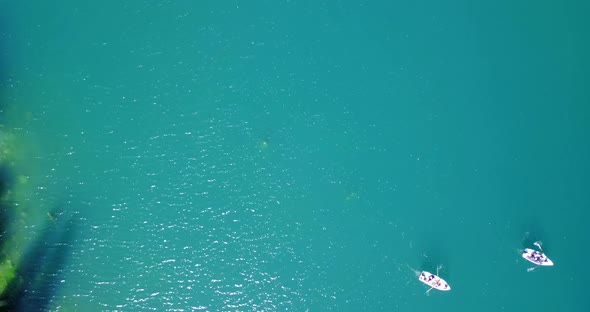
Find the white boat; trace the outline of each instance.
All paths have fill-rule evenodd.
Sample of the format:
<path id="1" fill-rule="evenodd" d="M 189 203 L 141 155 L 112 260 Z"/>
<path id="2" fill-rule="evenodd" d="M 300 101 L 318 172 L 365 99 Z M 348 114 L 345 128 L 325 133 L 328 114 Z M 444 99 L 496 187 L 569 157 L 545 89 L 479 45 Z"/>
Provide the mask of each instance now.
<path id="1" fill-rule="evenodd" d="M 553 266 L 554 264 L 552 260 L 551 260 L 542 252 L 537 251 L 529 248 L 525 248 L 522 253 L 522 257 L 531 262 L 539 266 Z"/>
<path id="2" fill-rule="evenodd" d="M 443 291 L 449 291 L 451 288 L 445 280 L 441 278 L 437 275 L 426 271 L 422 271 L 418 277 L 420 281 L 432 288 Z"/>
<path id="3" fill-rule="evenodd" d="M 548 258 L 544 253 L 542 249 L 542 242 L 538 241 L 533 244 L 538 247 L 542 251 L 537 251 L 529 248 L 525 248 L 522 253 L 522 257 L 537 265 L 534 267 L 526 269 L 529 273 L 535 269 L 540 266 L 552 266 L 554 265 L 553 261 Z"/>

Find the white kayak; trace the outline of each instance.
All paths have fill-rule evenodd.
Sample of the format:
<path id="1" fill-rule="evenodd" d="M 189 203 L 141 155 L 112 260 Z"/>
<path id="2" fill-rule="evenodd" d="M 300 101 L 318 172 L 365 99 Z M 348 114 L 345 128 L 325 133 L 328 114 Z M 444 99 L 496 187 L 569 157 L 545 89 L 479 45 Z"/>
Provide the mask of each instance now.
<path id="1" fill-rule="evenodd" d="M 451 288 L 445 280 L 434 274 L 430 273 L 426 271 L 422 271 L 419 276 L 418 275 L 420 281 L 435 289 L 443 291 L 449 291 Z"/>
<path id="2" fill-rule="evenodd" d="M 552 266 L 555 264 L 543 253 L 529 248 L 525 248 L 522 253 L 522 257 L 531 262 L 539 266 Z"/>

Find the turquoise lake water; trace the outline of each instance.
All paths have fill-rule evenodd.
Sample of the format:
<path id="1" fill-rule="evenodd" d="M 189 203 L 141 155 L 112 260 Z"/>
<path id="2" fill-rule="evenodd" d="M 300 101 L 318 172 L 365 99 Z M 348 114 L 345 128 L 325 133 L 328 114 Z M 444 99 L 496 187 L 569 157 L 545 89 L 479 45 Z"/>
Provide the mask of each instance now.
<path id="1" fill-rule="evenodd" d="M 16 174 L 27 176 L 29 191 L 23 200 L 38 220 L 21 228 L 25 236 L 33 238 L 47 218 L 64 230 L 49 237 L 46 266 L 53 267 L 48 291 L 26 293 L 20 307 L 27 311 L 433 311 L 590 311 L 587 282 L 590 200 L 590 79 L 589 2 L 581 1 L 408 1 L 160 1 L 0 1 L 0 68 L 3 123 L 23 144 L 17 151 Z M 538 239 L 556 266 L 528 272 L 518 250 L 532 245 Z M 435 272 L 437 264 L 445 265 L 439 274 L 451 284 L 451 292 L 426 292 L 410 268 Z"/>

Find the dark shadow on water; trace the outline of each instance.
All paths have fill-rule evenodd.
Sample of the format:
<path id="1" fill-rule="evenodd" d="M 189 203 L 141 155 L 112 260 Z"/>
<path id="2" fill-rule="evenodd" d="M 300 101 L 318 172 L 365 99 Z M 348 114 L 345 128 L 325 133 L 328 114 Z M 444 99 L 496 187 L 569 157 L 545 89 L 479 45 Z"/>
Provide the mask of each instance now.
<path id="1" fill-rule="evenodd" d="M 431 254 L 427 257 L 424 257 L 421 264 L 421 270 L 426 271 L 433 273 L 435 273 L 436 270 L 436 266 L 439 264 L 436 257 Z"/>
<path id="2" fill-rule="evenodd" d="M 4 200 L 0 200 L 0 245 L 1 247 L 6 240 L 8 235 L 7 230 L 7 225 L 9 224 L 10 216 L 9 211 L 10 203 L 5 202 Z M 14 181 L 14 177 L 9 169 L 5 165 L 0 164 L 0 199 L 3 199 L 7 192 L 13 185 Z"/>
<path id="3" fill-rule="evenodd" d="M 544 251 L 546 248 L 545 243 L 547 243 L 546 239 L 548 239 L 545 231 L 541 225 L 533 220 L 521 226 L 522 239 L 521 240 L 521 249 L 527 248 L 538 249 L 534 246 L 534 242 L 539 241 L 543 241 L 543 246 Z"/>
<path id="4" fill-rule="evenodd" d="M 2 196 L 13 186 L 14 182 L 14 177 L 11 171 L 4 165 L 0 164 L 0 196 Z"/>
<path id="5" fill-rule="evenodd" d="M 437 266 L 442 265 L 443 267 L 439 273 L 442 275 L 448 276 L 449 272 L 448 261 L 446 254 L 447 252 L 444 247 L 445 246 L 444 242 L 437 238 L 438 236 L 434 234 L 430 234 L 424 236 L 423 242 L 426 242 L 423 247 L 424 249 L 422 253 L 423 255 L 420 270 L 430 272 L 436 274 Z"/>
<path id="6" fill-rule="evenodd" d="M 440 253 L 433 251 L 429 256 L 424 258 L 421 264 L 421 271 L 427 271 L 436 275 L 437 271 L 437 266 L 443 266 L 439 271 L 439 275 L 442 277 L 446 278 L 450 275 L 449 269 L 444 263 L 441 258 Z"/>
<path id="7" fill-rule="evenodd" d="M 71 246 L 77 232 L 78 222 L 77 217 L 64 218 L 60 217 L 49 222 L 39 237 L 23 256 L 23 261 L 17 265 L 17 277 L 8 286 L 8 290 L 0 300 L 3 304 L 0 311 L 47 311 L 53 299 L 61 284 L 62 276 L 62 270 L 66 264 L 71 254 Z"/>

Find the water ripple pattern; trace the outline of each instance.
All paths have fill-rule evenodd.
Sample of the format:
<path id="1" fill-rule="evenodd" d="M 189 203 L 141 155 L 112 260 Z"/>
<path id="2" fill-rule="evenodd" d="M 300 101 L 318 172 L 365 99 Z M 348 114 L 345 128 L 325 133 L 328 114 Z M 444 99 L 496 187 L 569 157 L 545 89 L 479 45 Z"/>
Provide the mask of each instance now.
<path id="1" fill-rule="evenodd" d="M 280 162 L 257 144 L 249 134 L 252 130 L 247 122 L 235 122 L 226 112 L 222 112 L 226 119 L 208 118 L 200 121 L 198 114 L 189 115 L 191 123 L 174 125 L 169 133 L 160 133 L 146 126 L 145 137 L 121 142 L 122 151 L 113 160 L 120 165 L 96 175 L 90 185 L 97 187 L 105 180 L 111 182 L 101 186 L 105 193 L 88 204 L 88 209 L 99 210 L 91 220 L 86 220 L 89 231 L 71 265 L 79 268 L 79 276 L 72 278 L 80 283 L 69 287 L 80 288 L 80 295 L 105 309 L 158 310 L 163 306 L 170 311 L 187 309 L 212 311 L 225 310 L 304 310 L 311 295 L 305 285 L 311 265 L 305 255 L 308 251 L 298 235 L 300 224 L 289 218 L 284 206 L 303 196 L 307 181 L 292 175 L 298 171 Z M 116 300 L 111 296 L 106 293 L 122 294 Z M 102 272 L 101 275 L 85 276 L 90 272 Z M 86 263 L 95 263 L 91 271 Z M 110 146 L 114 151 L 120 147 Z"/>

